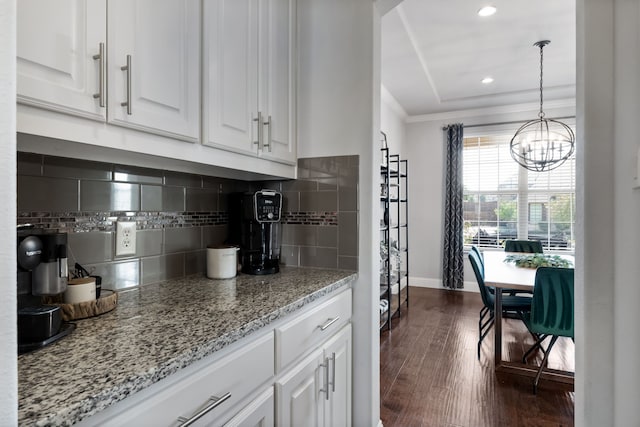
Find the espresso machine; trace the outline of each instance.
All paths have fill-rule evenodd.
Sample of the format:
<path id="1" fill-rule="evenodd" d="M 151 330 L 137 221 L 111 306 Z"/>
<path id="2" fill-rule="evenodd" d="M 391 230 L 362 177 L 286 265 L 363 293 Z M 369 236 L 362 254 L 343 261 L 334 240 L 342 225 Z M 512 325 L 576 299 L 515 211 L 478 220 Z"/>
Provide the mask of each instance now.
<path id="1" fill-rule="evenodd" d="M 282 194 L 272 190 L 260 190 L 252 193 L 234 193 L 230 195 L 229 244 L 240 246 L 240 261 L 242 265 L 241 272 L 256 275 L 274 274 L 279 272 L 281 233 L 280 223 L 282 206 Z"/>
<path id="2" fill-rule="evenodd" d="M 54 296 L 66 292 L 68 276 L 67 255 L 67 234 L 51 230 L 46 230 L 35 228 L 31 225 L 20 225 L 17 230 L 17 273 L 18 349 L 21 353 L 45 346 L 71 332 L 75 325 L 62 323 L 62 314 L 58 306 L 46 305 L 42 303 L 42 296 Z"/>

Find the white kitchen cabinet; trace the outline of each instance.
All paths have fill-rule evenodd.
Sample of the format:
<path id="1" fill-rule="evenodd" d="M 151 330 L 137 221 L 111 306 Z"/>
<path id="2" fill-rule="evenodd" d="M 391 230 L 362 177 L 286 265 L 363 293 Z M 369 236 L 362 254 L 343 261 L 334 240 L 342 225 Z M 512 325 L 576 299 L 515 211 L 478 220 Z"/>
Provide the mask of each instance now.
<path id="1" fill-rule="evenodd" d="M 105 58 L 104 49 L 106 38 L 106 0 L 62 0 L 53 2 L 46 0 L 19 0 L 17 4 L 17 96 L 18 102 L 98 120 L 106 120 L 106 115 L 104 87 L 101 88 L 101 67 Z M 102 46 L 103 57 L 99 57 Z"/>
<path id="2" fill-rule="evenodd" d="M 352 348 L 351 329 L 349 325 L 324 345 L 324 356 L 329 363 L 330 375 L 330 383 L 331 388 L 328 401 L 325 396 L 324 414 L 325 426 L 338 427 L 351 425 L 352 355 Z"/>
<path id="3" fill-rule="evenodd" d="M 200 110 L 199 82 L 200 76 L 200 1 L 193 0 L 109 0 L 108 17 L 108 76 L 109 122 L 116 124 L 180 139 L 198 141 L 200 130 L 199 122 Z"/>
<path id="4" fill-rule="evenodd" d="M 276 383 L 277 402 L 276 415 L 276 424 L 281 427 L 309 426 L 326 427 L 351 426 L 351 326 L 347 325 L 322 346 L 283 374 Z"/>
<path id="5" fill-rule="evenodd" d="M 51 2 L 42 0 L 22 0 L 18 2 L 17 91 L 19 102 L 79 116 L 104 121 L 182 140 L 198 141 L 200 133 L 200 1 L 193 0 L 109 0 L 108 10 L 106 0 L 68 0 Z"/>
<path id="6" fill-rule="evenodd" d="M 270 386 L 266 391 L 256 398 L 241 411 L 223 426 L 226 427 L 265 427 L 274 426 L 274 421 L 275 403 L 274 399 L 273 386 Z"/>
<path id="7" fill-rule="evenodd" d="M 205 25 L 203 29 L 203 94 L 203 131 L 205 144 L 249 155 L 291 164 L 295 163 L 295 42 L 296 0 L 204 0 Z"/>

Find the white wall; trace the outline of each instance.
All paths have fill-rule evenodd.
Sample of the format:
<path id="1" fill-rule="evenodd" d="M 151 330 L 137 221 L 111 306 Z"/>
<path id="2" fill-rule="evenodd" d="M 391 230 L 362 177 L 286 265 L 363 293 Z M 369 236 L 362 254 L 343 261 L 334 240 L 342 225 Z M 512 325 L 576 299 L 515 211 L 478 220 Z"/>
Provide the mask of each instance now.
<path id="1" fill-rule="evenodd" d="M 529 104 L 479 110 L 462 111 L 428 116 L 410 117 L 406 126 L 406 156 L 410 161 L 409 198 L 409 220 L 410 228 L 409 245 L 410 249 L 409 258 L 411 284 L 417 286 L 442 287 L 442 247 L 443 221 L 445 145 L 443 126 L 458 122 L 468 125 L 530 120 L 537 117 L 539 105 Z M 573 116 L 575 112 L 572 101 L 546 102 L 545 111 L 547 118 Z M 470 265 L 465 260 L 465 281 L 473 287 L 469 290 L 477 290 Z M 475 135 L 492 130 L 487 127 L 465 128 L 465 136 Z"/>
<path id="2" fill-rule="evenodd" d="M 16 303 L 16 259 L 15 245 L 16 203 L 15 88 L 16 0 L 0 0 L 0 179 L 3 184 L 0 188 L 0 234 L 2 238 L 0 248 L 0 281 L 3 285 L 0 301 L 0 360 L 0 426 L 17 426 L 17 356 Z"/>
<path id="3" fill-rule="evenodd" d="M 379 179 L 380 80 L 379 45 L 379 17 L 371 0 L 299 0 L 298 5 L 299 60 L 298 89 L 298 157 L 314 157 L 359 154 L 359 257 L 358 280 L 354 286 L 353 349 L 353 420 L 355 426 L 376 426 L 379 421 L 379 332 L 377 327 L 378 297 L 372 285 L 373 277 L 377 277 L 377 258 L 378 244 L 373 242 L 379 226 L 375 213 L 379 208 L 373 184 Z"/>
<path id="4" fill-rule="evenodd" d="M 640 320 L 637 304 L 640 299 L 640 264 L 637 257 L 640 252 L 640 189 L 632 189 L 639 143 L 637 126 L 640 115 L 640 48 L 638 26 L 640 22 L 640 2 L 627 0 L 579 0 L 577 4 L 578 54 L 578 134 L 584 147 L 578 158 L 578 185 L 580 190 L 577 200 L 581 215 L 577 226 L 584 234 L 578 242 L 576 280 L 581 285 L 576 290 L 576 425 L 595 426 L 621 426 L 638 425 L 638 403 L 640 399 L 640 369 L 637 362 L 640 346 L 640 336 L 633 330 Z"/>
<path id="5" fill-rule="evenodd" d="M 386 134 L 390 154 L 399 154 L 401 159 L 406 159 L 406 151 L 405 147 L 406 135 L 406 127 L 404 122 L 408 115 L 386 89 L 382 85 L 381 90 L 380 130 Z"/>
<path id="6" fill-rule="evenodd" d="M 638 404 L 640 400 L 640 365 L 637 360 L 640 353 L 640 334 L 631 332 L 629 325 L 640 325 L 640 311 L 637 304 L 640 300 L 640 212 L 640 189 L 632 189 L 633 177 L 637 176 L 638 155 L 640 148 L 640 139 L 638 135 L 638 122 L 640 112 L 640 1 L 617 1 L 615 6 L 614 41 L 615 122 L 615 150 L 614 163 L 615 199 L 614 210 L 615 240 L 614 275 L 615 279 L 614 333 L 614 356 L 613 365 L 615 369 L 614 408 L 616 427 L 640 422 L 638 414 Z M 601 292 L 601 284 L 590 282 L 591 286 L 597 286 Z"/>

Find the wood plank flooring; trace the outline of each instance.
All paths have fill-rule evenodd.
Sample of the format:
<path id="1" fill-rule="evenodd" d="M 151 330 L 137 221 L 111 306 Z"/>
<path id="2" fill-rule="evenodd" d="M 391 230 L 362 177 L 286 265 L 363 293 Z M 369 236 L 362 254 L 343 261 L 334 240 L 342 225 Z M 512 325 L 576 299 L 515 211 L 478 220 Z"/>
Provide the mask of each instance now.
<path id="1" fill-rule="evenodd" d="M 482 303 L 478 293 L 419 288 L 410 288 L 410 309 L 403 308 L 402 318 L 393 320 L 391 331 L 382 332 L 380 338 L 380 370 L 381 416 L 384 427 L 426 426 L 449 427 L 522 426 L 574 426 L 574 394 L 571 386 L 541 380 L 536 396 L 532 391 L 532 379 L 524 377 L 494 372 L 493 349 L 493 329 L 482 343 L 481 360 L 477 360 L 478 318 Z M 533 341 L 522 322 L 515 319 L 506 319 L 503 328 L 503 358 L 518 361 Z M 552 350 L 548 366 L 555 369 L 574 370 L 574 344 L 570 339 L 560 338 Z M 530 357 L 528 363 L 539 365 L 541 358 L 540 354 Z"/>

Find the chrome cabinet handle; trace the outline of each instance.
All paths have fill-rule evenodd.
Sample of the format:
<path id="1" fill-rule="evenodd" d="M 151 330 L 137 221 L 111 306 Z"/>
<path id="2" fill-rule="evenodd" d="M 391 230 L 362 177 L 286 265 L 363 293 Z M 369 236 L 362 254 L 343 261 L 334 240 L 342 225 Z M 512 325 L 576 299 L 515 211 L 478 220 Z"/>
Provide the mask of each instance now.
<path id="1" fill-rule="evenodd" d="M 104 94 L 106 93 L 105 88 L 106 79 L 105 78 L 105 63 L 106 65 L 105 56 L 105 43 L 99 43 L 99 53 L 91 57 L 95 60 L 99 60 L 99 89 L 98 93 L 93 94 L 93 99 L 99 99 L 99 107 L 105 107 L 105 98 Z"/>
<path id="2" fill-rule="evenodd" d="M 268 136 L 267 141 L 269 141 L 265 144 L 263 144 L 263 147 L 268 147 L 268 151 L 271 152 L 272 150 L 272 119 L 270 115 L 269 115 L 267 121 L 263 123 L 263 125 L 267 125 L 267 134 Z"/>
<path id="3" fill-rule="evenodd" d="M 259 110 L 257 116 L 257 118 L 252 119 L 254 120 L 252 121 L 257 122 L 257 141 L 253 141 L 253 145 L 254 144 L 258 145 L 259 148 L 262 143 L 263 139 L 262 120 L 262 114 Z"/>
<path id="4" fill-rule="evenodd" d="M 332 386 L 332 392 L 336 393 L 335 392 L 335 388 L 336 374 L 336 355 L 333 351 L 331 359 L 333 363 L 332 378 L 331 384 Z"/>
<path id="5" fill-rule="evenodd" d="M 132 78 L 131 70 L 132 66 L 131 61 L 131 55 L 126 55 L 126 65 L 121 67 L 121 70 L 126 71 L 126 102 L 121 102 L 121 106 L 127 106 L 127 115 L 132 115 L 131 88 L 131 76 Z"/>
<path id="6" fill-rule="evenodd" d="M 332 319 L 328 319 L 328 321 L 323 325 L 319 325 L 318 327 L 323 331 L 330 327 L 333 323 L 337 322 L 340 318 L 341 317 L 337 316 L 336 317 Z"/>
<path id="7" fill-rule="evenodd" d="M 326 397 L 326 400 L 329 400 L 329 359 L 330 358 L 326 357 L 325 362 L 320 365 L 320 366 L 324 368 L 325 375 L 324 376 L 324 388 L 320 390 L 320 391 L 325 393 Z"/>
<path id="8" fill-rule="evenodd" d="M 230 392 L 228 392 L 221 397 L 211 396 L 207 402 L 210 402 L 203 408 L 190 417 L 189 418 L 180 416 L 178 417 L 179 427 L 186 427 L 192 424 L 203 416 L 217 407 L 230 398 L 231 396 Z"/>

